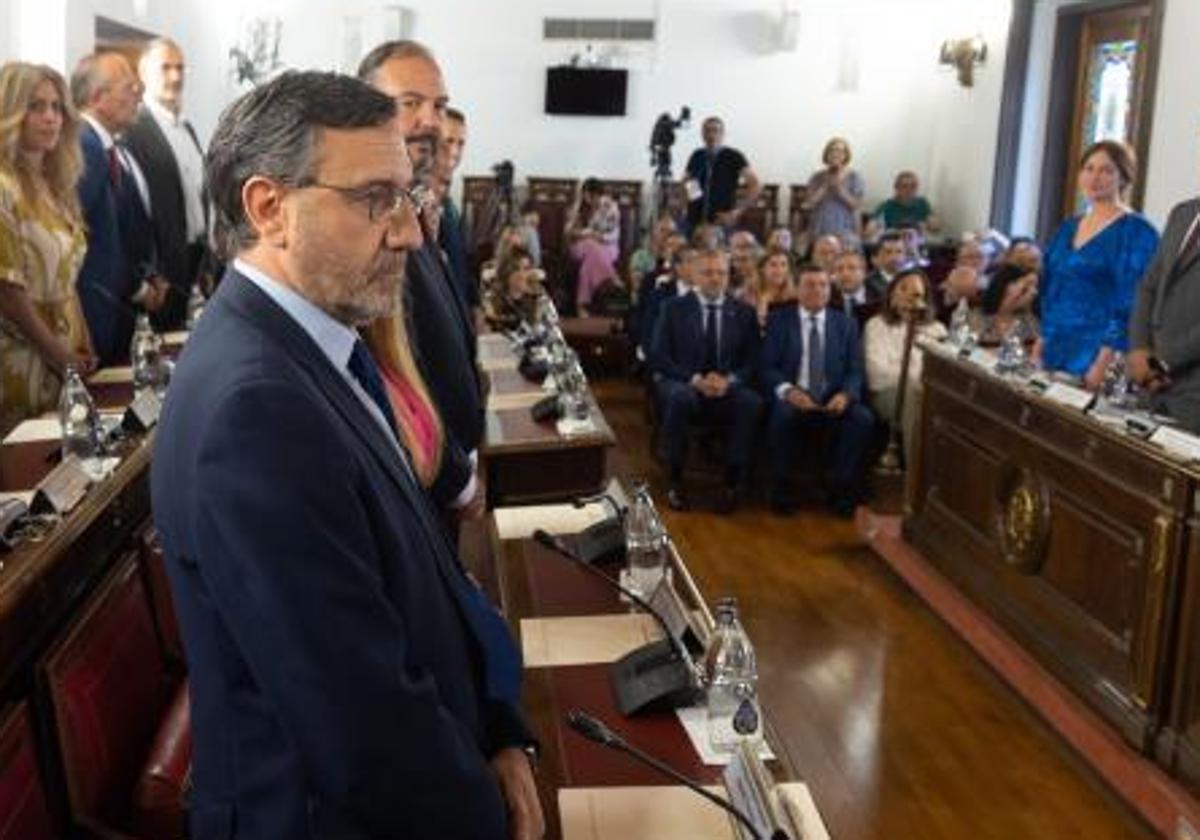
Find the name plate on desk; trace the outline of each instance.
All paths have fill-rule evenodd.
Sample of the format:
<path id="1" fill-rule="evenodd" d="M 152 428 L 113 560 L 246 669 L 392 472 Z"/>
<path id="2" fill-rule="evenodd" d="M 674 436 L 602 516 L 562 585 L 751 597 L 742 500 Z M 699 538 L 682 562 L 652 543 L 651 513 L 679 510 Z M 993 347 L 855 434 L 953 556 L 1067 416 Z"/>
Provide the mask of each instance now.
<path id="1" fill-rule="evenodd" d="M 1200 438 L 1183 431 L 1165 425 L 1160 427 L 1148 438 L 1149 442 L 1162 447 L 1169 454 L 1187 461 L 1200 461 Z"/>
<path id="2" fill-rule="evenodd" d="M 41 481 L 35 490 L 30 509 L 34 514 L 52 514 L 65 515 L 75 508 L 87 493 L 91 480 L 78 456 L 72 455 L 66 458 Z"/>
<path id="3" fill-rule="evenodd" d="M 126 430 L 137 433 L 143 433 L 149 431 L 158 421 L 162 406 L 162 402 L 152 389 L 147 388 L 142 391 L 127 408 L 122 420 L 122 425 Z"/>
<path id="4" fill-rule="evenodd" d="M 1043 398 L 1055 403 L 1080 411 L 1084 411 L 1091 405 L 1096 396 L 1091 392 L 1060 382 L 1051 382 L 1042 392 Z"/>
<path id="5" fill-rule="evenodd" d="M 773 782 L 767 770 L 751 745 L 743 742 L 734 753 L 732 759 L 723 772 L 723 778 L 731 803 L 749 819 L 760 837 L 772 840 L 802 840 L 800 825 L 794 825 L 791 811 L 785 808 L 779 799 Z M 739 837 L 749 838 L 741 823 L 734 823 Z"/>

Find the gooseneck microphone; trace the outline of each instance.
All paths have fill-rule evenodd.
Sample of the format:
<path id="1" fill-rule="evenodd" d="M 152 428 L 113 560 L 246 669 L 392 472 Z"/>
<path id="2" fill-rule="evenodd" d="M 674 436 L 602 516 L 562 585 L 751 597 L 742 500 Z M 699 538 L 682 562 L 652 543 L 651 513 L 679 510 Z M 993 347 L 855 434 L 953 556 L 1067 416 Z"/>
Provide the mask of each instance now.
<path id="1" fill-rule="evenodd" d="M 707 790 L 696 782 L 662 761 L 630 744 L 626 740 L 595 717 L 576 708 L 567 713 L 567 721 L 569 727 L 585 738 L 602 746 L 624 753 L 675 781 L 729 813 L 745 826 L 754 840 L 764 840 L 763 836 L 747 816 L 726 799 Z M 777 830 L 769 840 L 788 840 L 787 834 Z"/>
<path id="2" fill-rule="evenodd" d="M 659 611 L 652 606 L 639 595 L 616 580 L 588 563 L 568 547 L 561 539 L 540 528 L 533 532 L 533 538 L 543 546 L 566 558 L 595 577 L 601 580 L 624 595 L 643 611 L 651 615 L 657 622 L 663 631 L 666 640 L 671 641 L 681 657 L 690 661 L 690 656 L 681 644 L 675 644 L 677 641 L 668 624 Z"/>
<path id="3" fill-rule="evenodd" d="M 538 543 L 567 559 L 627 597 L 639 608 L 653 617 L 662 629 L 665 638 L 649 643 L 632 651 L 613 663 L 611 676 L 617 707 L 626 717 L 644 711 L 658 711 L 693 705 L 700 697 L 700 688 L 694 663 L 682 641 L 672 632 L 664 616 L 639 595 L 588 563 L 556 537 L 538 528 L 532 535 Z"/>

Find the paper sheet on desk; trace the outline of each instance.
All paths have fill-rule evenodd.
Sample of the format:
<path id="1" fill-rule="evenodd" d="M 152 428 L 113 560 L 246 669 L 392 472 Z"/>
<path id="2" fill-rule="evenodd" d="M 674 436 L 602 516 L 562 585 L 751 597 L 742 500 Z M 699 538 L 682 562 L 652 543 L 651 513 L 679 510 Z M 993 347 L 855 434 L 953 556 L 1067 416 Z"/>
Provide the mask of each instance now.
<path id="1" fill-rule="evenodd" d="M 190 334 L 188 331 L 174 331 L 163 333 L 161 336 L 163 343 L 176 346 L 185 344 Z"/>
<path id="2" fill-rule="evenodd" d="M 526 539 L 531 537 L 534 531 L 540 528 L 557 535 L 567 535 L 576 534 L 606 517 L 611 510 L 605 503 L 595 502 L 577 508 L 570 504 L 555 504 L 496 508 L 493 512 L 500 540 Z"/>
<path id="3" fill-rule="evenodd" d="M 97 385 L 106 384 L 114 384 L 131 383 L 133 380 L 132 371 L 132 367 L 126 366 L 111 367 L 103 368 L 95 373 L 88 379 L 88 383 Z"/>
<path id="4" fill-rule="evenodd" d="M 565 418 L 559 419 L 556 424 L 556 429 L 559 435 L 569 438 L 593 433 L 597 431 L 597 427 L 594 421 L 590 417 L 585 419 Z"/>
<path id="5" fill-rule="evenodd" d="M 547 667 L 611 663 L 633 650 L 663 637 L 656 621 L 647 614 L 625 614 L 524 619 L 520 623 L 520 634 L 525 667 Z"/>
<path id="6" fill-rule="evenodd" d="M 503 394 L 489 394 L 486 408 L 492 411 L 512 409 L 528 408 L 545 397 L 544 393 L 539 390 Z"/>
<path id="7" fill-rule="evenodd" d="M 13 499 L 20 501 L 27 507 L 31 506 L 35 493 L 32 489 L 27 491 L 0 491 L 0 502 L 4 502 Z"/>
<path id="8" fill-rule="evenodd" d="M 714 766 L 721 766 L 729 764 L 732 758 L 732 753 L 719 753 L 714 750 L 709 742 L 707 718 L 707 710 L 705 706 L 676 708 L 676 714 L 697 753 L 705 765 Z M 772 760 L 776 757 L 765 739 L 760 746 L 760 756 L 764 761 Z"/>
<path id="9" fill-rule="evenodd" d="M 59 440 L 62 436 L 61 424 L 57 416 L 35 418 L 23 421 L 4 438 L 3 444 L 7 445 L 25 443 L 36 441 Z"/>
<path id="10" fill-rule="evenodd" d="M 729 815 L 682 786 L 645 786 L 639 787 L 561 788 L 557 793 L 563 840 L 714 840 L 730 840 L 736 837 Z M 802 783 L 784 783 L 778 787 L 791 803 L 796 820 L 800 823 L 801 835 L 793 840 L 829 840 L 829 836 L 807 786 Z M 725 795 L 724 788 L 712 786 L 705 788 L 719 795 Z"/>
<path id="11" fill-rule="evenodd" d="M 500 356 L 484 358 L 480 359 L 479 364 L 481 369 L 486 372 L 502 370 L 515 370 L 518 366 L 518 360 L 515 355 L 509 355 L 505 356 Z"/>

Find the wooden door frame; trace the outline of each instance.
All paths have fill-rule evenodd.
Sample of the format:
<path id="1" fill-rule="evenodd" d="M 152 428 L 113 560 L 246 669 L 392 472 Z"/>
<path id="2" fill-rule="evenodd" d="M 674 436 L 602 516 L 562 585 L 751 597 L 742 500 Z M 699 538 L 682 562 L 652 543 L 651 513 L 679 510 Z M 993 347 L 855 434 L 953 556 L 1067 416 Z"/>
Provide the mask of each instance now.
<path id="1" fill-rule="evenodd" d="M 1042 171 L 1038 200 L 1037 235 L 1042 242 L 1048 241 L 1063 220 L 1063 185 L 1077 162 L 1068 160 L 1069 148 L 1060 139 L 1073 133 L 1074 107 L 1078 90 L 1079 44 L 1085 16 L 1135 6 L 1149 6 L 1145 50 L 1146 58 L 1142 108 L 1133 143 L 1139 164 L 1139 175 L 1134 184 L 1131 199 L 1134 208 L 1142 205 L 1149 162 L 1150 133 L 1153 125 L 1160 58 L 1165 0 L 1093 0 L 1060 8 L 1057 17 Z"/>

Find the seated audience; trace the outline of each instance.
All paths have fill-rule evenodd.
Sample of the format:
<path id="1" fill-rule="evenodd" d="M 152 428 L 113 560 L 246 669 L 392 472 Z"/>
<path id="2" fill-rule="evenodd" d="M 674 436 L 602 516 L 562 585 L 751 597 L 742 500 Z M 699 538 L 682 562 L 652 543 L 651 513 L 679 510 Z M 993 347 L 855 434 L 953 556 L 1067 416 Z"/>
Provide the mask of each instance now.
<path id="1" fill-rule="evenodd" d="M 834 235 L 824 235 L 814 241 L 811 248 L 808 261 L 822 268 L 831 278 L 835 270 L 837 257 L 843 252 L 843 244 L 841 239 Z"/>
<path id="2" fill-rule="evenodd" d="M 954 267 L 941 285 L 936 305 L 937 319 L 948 325 L 961 300 L 965 300 L 972 315 L 973 330 L 977 332 L 982 325 L 978 310 L 981 302 L 981 292 L 977 273 L 975 269 L 964 265 Z"/>
<path id="3" fill-rule="evenodd" d="M 650 362 L 655 375 L 661 422 L 661 433 L 668 463 L 669 479 L 668 504 L 677 511 L 689 506 L 682 481 L 690 421 L 700 418 L 726 428 L 724 491 L 718 509 L 722 514 L 734 511 L 745 484 L 761 399 L 752 384 L 758 358 L 759 328 L 752 308 L 726 294 L 729 278 L 728 257 L 721 251 L 707 251 L 694 257 L 693 292 L 664 302 L 655 327 Z"/>
<path id="4" fill-rule="evenodd" d="M 1034 239 L 1027 237 L 1014 237 L 1009 246 L 1001 256 L 999 261 L 1000 265 L 1014 265 L 1026 272 L 1041 273 L 1043 260 L 1043 254 L 1041 248 Z"/>
<path id="5" fill-rule="evenodd" d="M 1041 288 L 1042 339 L 1038 350 L 1045 368 L 1081 376 L 1087 388 L 1097 391 L 1104 383 L 1105 374 L 1116 353 L 1128 350 L 1127 329 L 1138 285 L 1158 245 L 1159 236 L 1146 217 L 1132 210 L 1126 201 L 1136 175 L 1136 161 L 1129 147 L 1113 141 L 1099 141 L 1086 150 L 1079 163 L 1078 186 L 1088 202 L 1087 213 L 1064 221 L 1046 250 Z"/>
<path id="6" fill-rule="evenodd" d="M 654 286 L 649 291 L 640 307 L 638 342 L 638 349 L 642 357 L 648 359 L 659 313 L 663 304 L 670 300 L 687 295 L 692 289 L 694 265 L 698 250 L 689 245 L 683 245 L 674 254 L 670 271 L 658 277 Z"/>
<path id="7" fill-rule="evenodd" d="M 884 299 L 887 289 L 898 272 L 912 261 L 904 233 L 897 231 L 887 231 L 881 237 L 873 257 L 874 270 L 866 279 L 866 284 L 877 299 Z"/>
<path id="8" fill-rule="evenodd" d="M 676 232 L 675 221 L 668 215 L 663 215 L 657 219 L 648 232 L 641 246 L 629 258 L 629 275 L 636 296 L 640 291 L 642 282 L 647 274 L 657 274 L 661 272 L 669 257 L 668 246 L 671 238 Z"/>
<path id="9" fill-rule="evenodd" d="M 75 188 L 82 166 L 78 141 L 79 119 L 72 107 L 63 78 L 49 67 L 10 61 L 0 68 L 0 438 L 23 420 L 56 409 L 65 369 L 73 367 L 84 376 L 95 368 L 95 359 L 74 282 L 86 249 L 86 233 Z"/>
<path id="10" fill-rule="evenodd" d="M 799 434 L 826 430 L 833 438 L 826 470 L 828 503 L 839 516 L 851 516 L 862 494 L 863 466 L 874 428 L 874 417 L 862 403 L 864 384 L 864 365 L 856 322 L 837 309 L 828 308 L 831 282 L 823 270 L 810 264 L 799 268 L 798 306 L 780 308 L 769 317 L 763 348 L 761 366 L 764 395 L 769 403 L 768 440 L 772 471 L 770 495 L 772 508 L 783 515 L 792 511 L 791 478 Z M 806 459 L 817 460 L 818 454 L 811 449 L 803 452 Z"/>
<path id="11" fill-rule="evenodd" d="M 792 231 L 787 226 L 777 226 L 770 231 L 765 242 L 765 247 L 769 249 L 776 248 L 791 252 L 796 245 L 795 238 Z"/>
<path id="12" fill-rule="evenodd" d="M 829 234 L 858 241 L 861 233 L 859 215 L 865 192 L 865 186 L 861 175 L 850 167 L 852 156 L 847 140 L 835 137 L 827 142 L 822 153 L 823 168 L 812 175 L 808 183 L 805 207 L 810 213 L 809 238 L 811 242 L 822 236 Z"/>
<path id="13" fill-rule="evenodd" d="M 877 313 L 883 303 L 883 296 L 880 292 L 878 284 L 870 285 L 866 283 L 866 264 L 862 253 L 856 249 L 849 249 L 840 254 L 835 263 L 835 270 L 833 277 L 832 306 L 841 309 L 844 314 L 854 318 L 861 330 L 869 318 Z"/>
<path id="14" fill-rule="evenodd" d="M 981 297 L 980 306 L 981 313 L 989 319 L 986 339 L 998 341 L 1003 339 L 1018 321 L 1028 333 L 1025 337 L 1031 340 L 1037 335 L 1036 316 L 1039 278 L 1035 271 L 1027 271 L 1015 264 L 1002 263 L 993 274 L 988 286 Z"/>
<path id="15" fill-rule="evenodd" d="M 580 315 L 587 315 L 593 298 L 602 285 L 608 284 L 623 286 L 615 268 L 619 252 L 620 222 L 619 207 L 605 186 L 595 178 L 588 178 L 582 185 L 580 195 L 568 221 L 567 234 L 572 257 L 580 263 L 576 291 L 576 304 Z"/>
<path id="16" fill-rule="evenodd" d="M 495 278 L 485 294 L 483 307 L 487 324 L 491 329 L 505 331 L 517 329 L 522 323 L 531 323 L 536 319 L 538 299 L 541 295 L 540 281 L 542 273 L 534 265 L 531 255 L 522 248 L 514 248 L 506 255 L 505 259 L 497 268 Z"/>
<path id="17" fill-rule="evenodd" d="M 709 250 L 723 248 L 727 242 L 724 229 L 718 225 L 702 224 L 695 227 L 692 231 L 689 244 L 700 250 Z"/>
<path id="18" fill-rule="evenodd" d="M 754 282 L 742 287 L 736 296 L 741 300 L 755 309 L 761 327 L 765 327 L 769 311 L 773 308 L 794 300 L 795 294 L 792 257 L 789 251 L 776 247 L 767 249 L 759 261 Z"/>
<path id="19" fill-rule="evenodd" d="M 535 203 L 528 199 L 521 206 L 520 211 L 521 217 L 519 226 L 523 235 L 523 245 L 529 253 L 536 267 L 542 267 L 542 252 L 540 238 L 540 213 Z"/>
<path id="20" fill-rule="evenodd" d="M 925 233 L 936 232 L 939 228 L 938 222 L 927 199 L 919 195 L 919 183 L 916 173 L 907 170 L 899 172 L 894 180 L 894 195 L 880 204 L 875 211 L 875 222 L 881 225 L 883 230 L 913 228 Z"/>
<path id="21" fill-rule="evenodd" d="M 943 340 L 947 334 L 945 326 L 934 319 L 931 288 L 928 278 L 921 269 L 914 267 L 901 270 L 890 287 L 882 311 L 867 322 L 863 335 L 867 382 L 872 408 L 879 417 L 891 424 L 895 419 L 908 318 L 917 318 L 916 339 Z M 909 360 L 909 370 L 901 428 L 906 457 L 911 454 L 911 446 L 915 439 L 915 425 L 921 392 L 921 373 L 923 352 L 915 341 Z"/>
<path id="22" fill-rule="evenodd" d="M 972 237 L 961 242 L 956 253 L 955 268 L 966 268 L 972 271 L 980 288 L 986 285 L 987 275 L 991 266 L 992 255 L 990 250 L 980 239 Z"/>
<path id="23" fill-rule="evenodd" d="M 739 289 L 747 283 L 757 283 L 757 267 L 762 251 L 754 234 L 748 231 L 736 231 L 729 237 L 730 251 L 730 287 L 735 290 Z"/>

